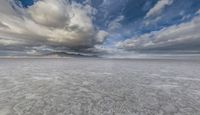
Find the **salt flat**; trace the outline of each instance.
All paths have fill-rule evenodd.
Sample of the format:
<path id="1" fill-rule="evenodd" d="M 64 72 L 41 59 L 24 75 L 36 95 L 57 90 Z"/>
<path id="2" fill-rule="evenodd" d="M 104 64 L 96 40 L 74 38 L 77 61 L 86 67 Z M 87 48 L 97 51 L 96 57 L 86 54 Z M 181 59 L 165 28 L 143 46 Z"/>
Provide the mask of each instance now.
<path id="1" fill-rule="evenodd" d="M 129 60 L 117 59 L 78 58 L 42 59 L 33 59 L 0 59 L 0 115 L 200 115 L 200 60 L 180 59 L 181 60 L 171 59 L 162 59 L 158 60 L 148 59 L 127 59 Z"/>

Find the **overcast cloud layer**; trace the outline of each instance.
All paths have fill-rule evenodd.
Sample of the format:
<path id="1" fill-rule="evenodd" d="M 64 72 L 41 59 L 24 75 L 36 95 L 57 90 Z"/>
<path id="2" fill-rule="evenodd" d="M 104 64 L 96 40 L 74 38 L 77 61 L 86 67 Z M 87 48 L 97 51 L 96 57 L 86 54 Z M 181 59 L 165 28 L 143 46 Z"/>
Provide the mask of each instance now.
<path id="1" fill-rule="evenodd" d="M 150 52 L 154 51 L 163 52 L 171 52 L 175 51 L 184 52 L 190 52 L 195 53 L 200 52 L 200 1 L 196 0 L 130 0 L 50 0 L 0 0 L 0 55 L 38 55 L 50 52 L 68 52 L 94 54 L 93 53 L 101 55 L 126 52 L 143 52 L 141 51 Z"/>

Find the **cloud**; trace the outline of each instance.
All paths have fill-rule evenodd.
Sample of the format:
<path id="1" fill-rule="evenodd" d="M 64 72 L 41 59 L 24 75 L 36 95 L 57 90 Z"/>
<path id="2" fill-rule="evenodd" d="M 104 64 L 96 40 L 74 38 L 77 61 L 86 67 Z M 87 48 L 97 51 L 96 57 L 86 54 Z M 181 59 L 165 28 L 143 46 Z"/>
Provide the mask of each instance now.
<path id="1" fill-rule="evenodd" d="M 200 9 L 195 13 L 198 15 L 200 15 Z"/>
<path id="2" fill-rule="evenodd" d="M 155 16 L 160 13 L 161 13 L 162 10 L 167 6 L 172 4 L 173 2 L 173 0 L 159 0 L 154 7 L 150 9 L 146 15 L 146 17 L 150 17 Z"/>
<path id="3" fill-rule="evenodd" d="M 118 16 L 117 18 L 111 21 L 108 25 L 108 30 L 110 30 L 111 31 L 119 28 L 122 27 L 121 23 L 119 22 L 123 21 L 124 17 L 125 16 Z"/>
<path id="4" fill-rule="evenodd" d="M 183 23 L 177 25 L 173 25 L 168 27 L 164 27 L 164 28 L 158 31 L 155 31 L 148 33 L 142 35 L 137 37 L 133 37 L 124 41 L 120 42 L 118 42 L 116 46 L 123 49 L 130 50 L 142 51 L 147 50 L 145 51 L 154 50 L 166 51 L 173 50 L 191 50 L 195 51 L 195 50 L 199 51 L 200 49 L 200 15 L 196 15 L 191 21 Z"/>
<path id="5" fill-rule="evenodd" d="M 172 0 L 157 0 L 157 2 L 152 8 L 152 4 L 156 1 L 147 2 L 139 0 L 134 2 L 131 0 L 119 0 L 115 1 L 109 0 L 99 0 L 95 1 L 91 0 L 35 0 L 34 4 L 30 6 L 23 6 L 19 1 L 21 0 L 0 0 L 0 51 L 7 55 L 6 51 L 16 54 L 22 52 L 18 54 L 40 54 L 50 52 L 66 52 L 89 53 L 108 54 L 106 53 L 114 54 L 111 52 L 122 54 L 124 48 L 126 52 L 133 51 L 148 51 L 157 50 L 161 51 L 184 50 L 196 50 L 200 51 L 199 32 L 200 14 L 199 5 L 191 6 L 197 2 L 184 0 L 184 2 Z M 114 46 L 117 42 L 117 48 Z M 99 48 L 98 46 L 102 46 L 104 48 Z"/>
<path id="6" fill-rule="evenodd" d="M 94 26 L 93 21 L 93 16 L 96 12 L 96 9 L 87 4 L 80 4 L 73 1 L 69 2 L 65 0 L 43 0 L 37 1 L 34 5 L 30 6 L 26 9 L 19 7 L 14 1 L 10 0 L 1 0 L 0 3 L 0 43 L 5 46 L 0 48 L 5 49 L 11 49 L 15 50 L 24 47 L 24 49 L 29 48 L 32 52 L 32 47 L 38 47 L 43 45 L 57 48 L 76 49 L 83 49 L 93 47 L 97 44 L 101 44 L 105 39 L 107 32 L 103 30 L 100 30 Z"/>
<path id="7" fill-rule="evenodd" d="M 97 40 L 96 39 L 97 43 L 103 43 L 105 39 L 109 34 L 108 32 L 103 31 L 99 31 L 96 36 Z"/>

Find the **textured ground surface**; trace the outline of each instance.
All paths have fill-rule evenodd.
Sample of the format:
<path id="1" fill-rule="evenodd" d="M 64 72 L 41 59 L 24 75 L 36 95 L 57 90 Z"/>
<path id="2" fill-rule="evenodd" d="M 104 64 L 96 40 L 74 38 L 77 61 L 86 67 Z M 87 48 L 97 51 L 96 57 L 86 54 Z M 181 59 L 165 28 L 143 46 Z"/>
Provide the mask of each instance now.
<path id="1" fill-rule="evenodd" d="M 78 59 L 73 59 L 0 59 L 0 115 L 200 115 L 200 61 L 184 60 L 115 60 L 93 59 Z"/>

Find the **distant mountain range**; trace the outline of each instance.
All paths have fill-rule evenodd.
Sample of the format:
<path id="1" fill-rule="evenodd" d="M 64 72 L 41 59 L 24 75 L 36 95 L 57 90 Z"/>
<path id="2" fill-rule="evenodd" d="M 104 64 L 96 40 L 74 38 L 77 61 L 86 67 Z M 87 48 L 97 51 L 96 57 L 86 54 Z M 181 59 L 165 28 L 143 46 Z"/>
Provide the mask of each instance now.
<path id="1" fill-rule="evenodd" d="M 47 53 L 40 56 L 45 57 L 99 57 L 96 55 L 92 54 L 88 54 L 74 53 L 60 52 L 50 52 L 52 53 Z"/>

